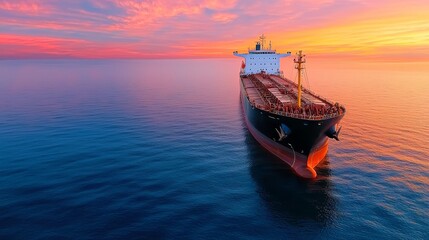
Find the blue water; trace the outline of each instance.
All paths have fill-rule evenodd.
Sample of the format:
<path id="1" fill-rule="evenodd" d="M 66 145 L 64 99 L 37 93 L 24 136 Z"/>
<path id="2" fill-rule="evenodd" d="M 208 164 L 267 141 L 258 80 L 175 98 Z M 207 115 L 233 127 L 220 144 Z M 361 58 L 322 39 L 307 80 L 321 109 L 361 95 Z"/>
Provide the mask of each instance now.
<path id="1" fill-rule="evenodd" d="M 400 71 L 391 73 L 356 68 L 339 70 L 332 76 L 333 70 L 314 64 L 312 89 L 344 104 L 349 111 L 342 122 L 343 128 L 340 142 L 331 141 L 328 156 L 317 169 L 319 176 L 314 180 L 304 180 L 297 177 L 279 160 L 261 148 L 246 129 L 239 104 L 238 69 L 241 60 L 233 59 L 208 60 L 76 60 L 0 61 L 0 239 L 429 239 L 429 168 L 428 161 L 429 117 L 427 110 L 429 88 L 426 83 L 427 72 L 415 73 L 411 98 L 402 97 L 404 83 L 409 73 Z M 425 107 L 416 104 L 426 102 Z M 401 115 L 405 110 L 407 117 Z"/>

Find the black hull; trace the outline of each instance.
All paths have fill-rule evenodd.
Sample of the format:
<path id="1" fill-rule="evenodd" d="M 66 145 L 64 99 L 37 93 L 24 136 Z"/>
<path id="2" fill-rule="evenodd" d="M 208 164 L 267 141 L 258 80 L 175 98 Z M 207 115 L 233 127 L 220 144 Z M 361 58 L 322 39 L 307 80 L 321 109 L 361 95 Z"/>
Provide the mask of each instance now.
<path id="1" fill-rule="evenodd" d="M 327 119 L 319 120 L 299 119 L 275 114 L 262 109 L 252 106 L 247 96 L 242 83 L 240 83 L 241 88 L 241 102 L 247 126 L 249 130 L 259 143 L 272 153 L 280 158 L 291 166 L 295 171 L 299 175 L 306 178 L 314 178 L 316 174 L 313 168 L 325 157 L 328 145 L 328 139 L 327 132 L 340 121 L 343 115 Z M 281 126 L 286 130 L 284 136 L 280 133 Z"/>

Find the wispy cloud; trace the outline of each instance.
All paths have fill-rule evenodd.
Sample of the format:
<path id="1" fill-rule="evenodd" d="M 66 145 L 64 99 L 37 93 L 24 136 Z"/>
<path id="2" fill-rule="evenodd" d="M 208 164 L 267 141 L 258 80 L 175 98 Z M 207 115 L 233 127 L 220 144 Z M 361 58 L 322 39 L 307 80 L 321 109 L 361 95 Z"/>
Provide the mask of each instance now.
<path id="1" fill-rule="evenodd" d="M 34 14 L 47 13 L 48 9 L 46 8 L 41 4 L 37 1 L 22 1 L 16 0 L 18 1 L 0 1 L 0 10 L 4 11 L 8 11 L 17 12 L 25 14 Z"/>
<path id="2" fill-rule="evenodd" d="M 374 56 L 394 57 L 405 56 L 412 50 L 427 50 L 429 39 L 429 3 L 421 0 L 400 1 L 334 0 L 305 1 L 277 0 L 267 2 L 236 0 L 148 0 L 144 1 L 130 0 L 84 0 L 70 1 L 38 0 L 0 0 L 0 58 L 53 57 L 101 58 L 195 57 L 230 56 L 232 50 L 243 50 L 252 45 L 259 34 L 264 33 L 273 40 L 273 45 L 285 50 L 303 49 L 315 55 Z M 418 57 L 429 59 L 429 50 Z"/>

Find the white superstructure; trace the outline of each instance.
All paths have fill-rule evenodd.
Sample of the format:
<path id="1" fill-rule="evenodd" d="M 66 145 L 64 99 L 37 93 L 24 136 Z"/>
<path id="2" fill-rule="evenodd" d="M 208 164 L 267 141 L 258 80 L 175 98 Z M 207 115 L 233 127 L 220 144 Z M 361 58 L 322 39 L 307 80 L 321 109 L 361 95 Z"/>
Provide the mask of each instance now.
<path id="1" fill-rule="evenodd" d="M 243 68 L 240 73 L 243 75 L 260 73 L 263 71 L 268 74 L 274 74 L 279 75 L 281 74 L 280 67 L 280 58 L 292 55 L 290 52 L 284 54 L 276 53 L 276 50 L 271 50 L 271 41 L 268 48 L 265 48 L 265 36 L 261 35 L 258 42 L 256 44 L 255 49 L 249 49 L 248 53 L 238 53 L 237 51 L 233 52 L 234 55 L 245 58 L 244 70 Z"/>

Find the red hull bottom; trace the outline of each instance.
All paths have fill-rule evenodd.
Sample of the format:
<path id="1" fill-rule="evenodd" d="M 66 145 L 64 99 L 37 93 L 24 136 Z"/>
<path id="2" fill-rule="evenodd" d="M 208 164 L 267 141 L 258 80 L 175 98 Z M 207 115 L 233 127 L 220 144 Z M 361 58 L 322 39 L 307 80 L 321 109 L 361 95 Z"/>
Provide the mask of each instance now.
<path id="1" fill-rule="evenodd" d="M 289 165 L 294 171 L 298 176 L 305 178 L 315 178 L 317 174 L 314 168 L 323 160 L 327 153 L 328 149 L 328 140 L 323 141 L 319 146 L 315 146 L 311 152 L 308 156 L 298 153 L 280 144 L 275 142 L 262 134 L 255 128 L 252 125 L 248 120 L 246 116 L 245 118 L 247 127 L 256 140 L 266 149 L 273 154 Z"/>

